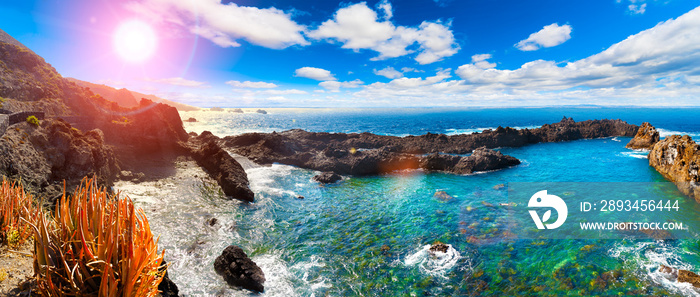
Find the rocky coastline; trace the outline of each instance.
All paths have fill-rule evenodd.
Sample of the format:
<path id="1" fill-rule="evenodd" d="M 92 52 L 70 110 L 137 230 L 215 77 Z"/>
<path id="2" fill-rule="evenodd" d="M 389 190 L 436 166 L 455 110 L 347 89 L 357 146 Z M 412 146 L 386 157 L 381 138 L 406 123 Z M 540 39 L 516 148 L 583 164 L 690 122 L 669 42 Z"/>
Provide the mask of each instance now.
<path id="1" fill-rule="evenodd" d="M 672 135 L 660 140 L 659 134 L 655 127 L 647 122 L 643 123 L 635 137 L 627 144 L 626 148 L 639 149 L 644 149 L 650 151 L 647 157 L 650 165 L 665 178 L 675 184 L 682 193 L 700 202 L 700 147 L 689 135 Z"/>
<path id="2" fill-rule="evenodd" d="M 564 117 L 559 123 L 547 124 L 535 129 L 514 129 L 509 127 L 469 134 L 456 135 L 432 134 L 402 137 L 377 135 L 369 133 L 355 133 L 351 134 L 339 133 L 311 132 L 300 130 L 290 130 L 278 133 L 248 133 L 236 136 L 227 136 L 221 139 L 222 145 L 235 153 L 246 157 L 259 164 L 281 163 L 319 171 L 345 175 L 374 175 L 409 169 L 422 169 L 428 171 L 441 171 L 458 174 L 468 174 L 479 171 L 498 170 L 519 164 L 520 160 L 493 150 L 499 147 L 516 147 L 543 142 L 549 142 L 619 136 L 634 136 L 639 126 L 629 124 L 620 120 L 592 120 L 577 122 L 570 118 Z"/>

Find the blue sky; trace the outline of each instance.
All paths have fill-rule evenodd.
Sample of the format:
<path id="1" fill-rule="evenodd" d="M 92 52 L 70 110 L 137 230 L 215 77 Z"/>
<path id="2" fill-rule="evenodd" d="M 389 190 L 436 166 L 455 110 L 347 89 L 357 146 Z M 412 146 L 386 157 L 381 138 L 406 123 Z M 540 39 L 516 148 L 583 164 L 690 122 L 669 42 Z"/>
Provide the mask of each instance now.
<path id="1" fill-rule="evenodd" d="M 42 56 L 65 76 L 158 95 L 165 98 L 202 107 L 331 107 L 398 106 L 523 106 L 597 104 L 602 105 L 658 105 L 697 106 L 700 92 L 700 10 L 697 1 L 665 0 L 543 1 L 474 1 L 440 0 L 340 2 L 328 1 L 222 1 L 217 0 L 51 1 L 0 1 L 0 27 Z M 136 63 L 119 55 L 113 40 L 118 27 L 131 20 L 140 20 L 155 32 L 156 46 L 151 54 Z"/>

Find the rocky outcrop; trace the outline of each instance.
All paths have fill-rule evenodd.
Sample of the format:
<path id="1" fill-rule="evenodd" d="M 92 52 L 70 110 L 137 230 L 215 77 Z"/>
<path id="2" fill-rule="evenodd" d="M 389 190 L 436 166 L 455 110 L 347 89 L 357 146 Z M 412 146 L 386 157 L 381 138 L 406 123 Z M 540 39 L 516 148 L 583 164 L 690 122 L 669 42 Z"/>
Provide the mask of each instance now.
<path id="1" fill-rule="evenodd" d="M 520 164 L 520 161 L 512 156 L 504 155 L 500 152 L 482 147 L 473 151 L 471 155 L 465 157 L 433 153 L 420 159 L 420 167 L 427 170 L 434 171 L 442 171 L 459 174 L 470 174 L 479 171 L 488 171 L 500 169 Z"/>
<path id="2" fill-rule="evenodd" d="M 170 278 L 167 269 L 162 280 L 158 286 L 158 290 L 161 292 L 160 295 L 162 297 L 178 297 L 179 295 L 179 290 L 177 286 Z M 165 268 L 167 264 L 165 260 L 164 260 L 161 265 Z"/>
<path id="3" fill-rule="evenodd" d="M 216 258 L 214 265 L 217 274 L 223 276 L 226 282 L 230 285 L 244 288 L 252 291 L 263 292 L 264 288 L 265 277 L 263 272 L 246 254 L 240 247 L 231 245 L 224 250 L 221 255 Z"/>
<path id="4" fill-rule="evenodd" d="M 122 113 L 125 115 L 107 122 L 101 122 L 98 126 L 101 130 L 105 131 L 105 137 L 107 142 L 114 145 L 130 147 L 138 151 L 138 153 L 149 153 L 167 151 L 174 151 L 182 149 L 180 142 L 187 140 L 189 136 L 183 127 L 183 124 L 176 108 L 160 103 L 156 103 L 146 99 L 142 99 L 138 107 L 133 108 L 128 112 Z"/>
<path id="5" fill-rule="evenodd" d="M 110 147 L 106 145 L 101 130 L 93 130 L 84 133 L 72 127 L 64 121 L 50 119 L 42 121 L 38 127 L 25 122 L 11 126 L 0 140 L 0 170 L 4 175 L 21 180 L 30 191 L 45 196 L 50 200 L 62 193 L 64 180 L 69 191 L 78 185 L 83 177 L 96 175 L 99 185 L 111 186 L 119 171 L 114 153 Z"/>
<path id="6" fill-rule="evenodd" d="M 335 173 L 331 172 L 324 172 L 322 173 L 317 175 L 313 177 L 314 180 L 320 183 L 325 184 L 331 184 L 336 182 L 342 180 L 341 176 Z"/>
<path id="7" fill-rule="evenodd" d="M 693 287 L 698 288 L 700 288 L 700 275 L 697 274 L 687 270 L 679 269 L 678 272 L 678 280 L 679 282 L 683 282 L 690 283 Z"/>
<path id="8" fill-rule="evenodd" d="M 384 149 L 390 152 L 417 154 L 442 153 L 451 154 L 468 154 L 480 147 L 492 148 L 503 147 L 520 147 L 525 145 L 543 142 L 552 142 L 618 136 L 634 136 L 637 131 L 638 127 L 619 120 L 591 120 L 580 122 L 576 122 L 569 118 L 553 124 L 547 124 L 535 129 L 517 129 L 500 127 L 494 130 L 486 130 L 480 133 L 454 135 L 450 136 L 430 133 L 419 136 L 396 137 L 366 133 L 353 133 L 349 134 L 339 133 L 311 132 L 296 129 L 277 133 L 249 133 L 236 136 L 228 136 L 224 138 L 225 144 L 241 154 L 266 164 L 267 155 L 271 153 L 285 155 L 293 152 L 318 151 L 327 150 L 335 154 L 347 153 L 353 150 L 359 151 L 377 149 Z M 255 145 L 264 151 L 256 151 Z"/>
<path id="9" fill-rule="evenodd" d="M 682 136 L 676 135 L 671 135 L 654 145 L 648 156 L 649 164 L 653 167 L 667 179 L 675 183 L 680 191 L 700 202 L 700 146 L 694 142 L 690 136 L 686 135 Z"/>
<path id="10" fill-rule="evenodd" d="M 434 242 L 429 249 L 429 251 L 434 253 L 437 252 L 446 253 L 449 249 L 449 245 L 445 244 L 441 242 Z"/>
<path id="11" fill-rule="evenodd" d="M 229 153 L 222 149 L 218 142 L 218 138 L 210 132 L 206 131 L 200 135 L 195 137 L 191 137 L 187 145 L 189 152 L 192 157 L 221 187 L 226 196 L 240 200 L 250 202 L 254 202 L 254 193 L 250 190 L 247 176 L 243 168 Z"/>
<path id="12" fill-rule="evenodd" d="M 658 142 L 660 138 L 659 132 L 648 122 L 644 122 L 639 128 L 636 134 L 632 140 L 626 145 L 626 148 L 635 149 L 645 149 L 650 150 L 654 144 Z"/>

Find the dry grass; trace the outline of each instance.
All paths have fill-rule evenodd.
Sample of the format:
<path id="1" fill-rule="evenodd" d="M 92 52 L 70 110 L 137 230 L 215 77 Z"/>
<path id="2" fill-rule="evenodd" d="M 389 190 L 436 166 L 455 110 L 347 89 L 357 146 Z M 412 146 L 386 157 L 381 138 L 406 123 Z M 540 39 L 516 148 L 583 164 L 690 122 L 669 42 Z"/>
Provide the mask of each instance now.
<path id="1" fill-rule="evenodd" d="M 142 210 L 135 207 L 129 198 L 110 197 L 103 188 L 98 187 L 94 179 L 86 180 L 70 199 L 64 194 L 56 208 L 53 221 L 39 215 L 35 230 L 35 252 L 34 269 L 37 276 L 37 284 L 43 296 L 156 296 L 158 292 L 157 288 L 165 273 L 165 267 L 160 267 L 164 255 L 157 252 L 157 243 L 152 234 L 147 220 Z"/>

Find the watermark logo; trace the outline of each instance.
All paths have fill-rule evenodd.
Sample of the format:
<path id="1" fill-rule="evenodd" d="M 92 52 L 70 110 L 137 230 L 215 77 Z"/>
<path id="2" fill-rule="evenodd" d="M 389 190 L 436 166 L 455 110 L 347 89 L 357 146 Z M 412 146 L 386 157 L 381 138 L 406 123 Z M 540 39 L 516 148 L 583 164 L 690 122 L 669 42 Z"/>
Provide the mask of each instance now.
<path id="1" fill-rule="evenodd" d="M 530 208 L 536 207 L 541 208 L 543 207 L 552 208 L 557 212 L 557 219 L 554 223 L 548 224 L 543 224 L 551 218 L 551 209 L 547 210 L 543 215 L 541 220 L 536 210 L 529 210 L 529 212 L 538 229 L 555 229 L 561 226 L 566 220 L 568 213 L 568 209 L 566 203 L 559 197 L 555 195 L 548 195 L 547 190 L 543 190 L 536 193 L 529 199 L 528 206 Z"/>

